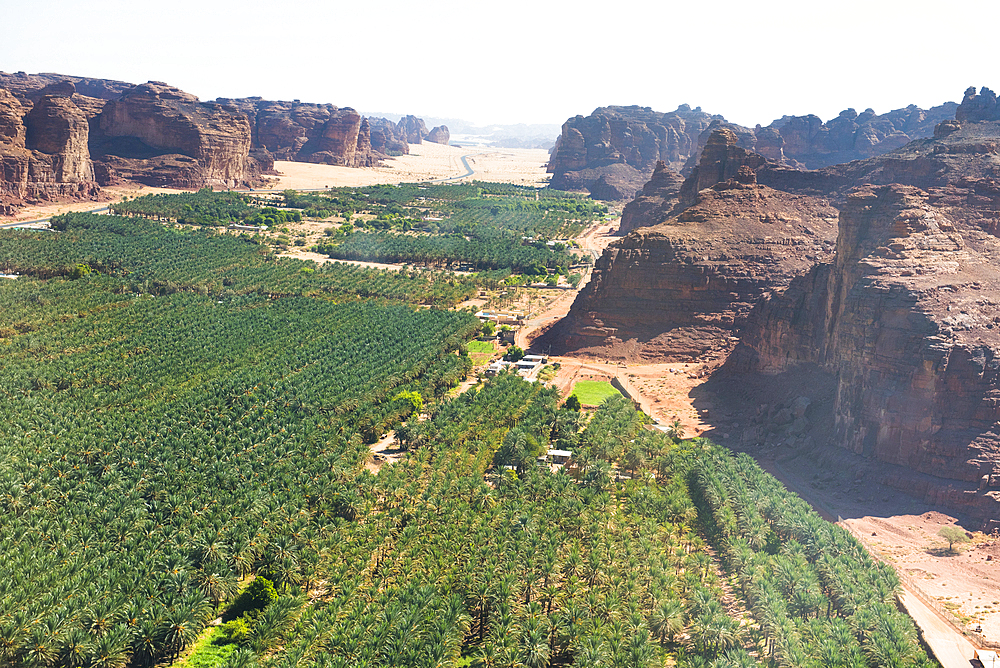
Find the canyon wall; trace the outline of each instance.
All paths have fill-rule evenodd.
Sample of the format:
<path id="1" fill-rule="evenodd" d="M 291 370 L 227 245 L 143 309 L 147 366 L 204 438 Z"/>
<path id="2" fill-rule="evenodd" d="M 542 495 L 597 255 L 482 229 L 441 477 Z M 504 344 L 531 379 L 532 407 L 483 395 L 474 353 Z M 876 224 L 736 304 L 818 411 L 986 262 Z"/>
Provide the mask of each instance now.
<path id="1" fill-rule="evenodd" d="M 1000 241 L 947 215 L 923 189 L 897 185 L 861 187 L 850 195 L 840 215 L 840 227 L 834 259 L 793 280 L 787 290 L 762 302 L 748 318 L 739 343 L 719 374 L 723 384 L 761 375 L 779 379 L 803 374 L 817 387 L 829 382 L 832 389 L 830 422 L 816 424 L 815 441 L 834 444 L 866 457 L 939 478 L 969 483 L 972 491 L 983 476 L 1000 473 L 1000 275 Z M 958 494 L 969 512 L 996 512 L 1000 492 L 979 493 Z"/>
<path id="2" fill-rule="evenodd" d="M 11 215 L 22 202 L 47 200 L 58 197 L 94 198 L 99 191 L 88 149 L 89 124 L 85 113 L 73 103 L 71 89 L 62 89 L 63 95 L 44 95 L 27 109 L 13 94 L 0 88 L 0 215 Z"/>
<path id="3" fill-rule="evenodd" d="M 349 107 L 245 98 L 200 102 L 196 97 L 159 81 L 138 85 L 115 81 L 49 74 L 0 73 L 0 214 L 9 215 L 26 202 L 64 197 L 97 198 L 100 186 L 129 180 L 155 186 L 240 188 L 262 185 L 264 175 L 273 174 L 274 160 L 291 160 L 352 167 L 370 167 L 391 156 L 409 153 L 408 141 L 418 143 L 429 134 L 422 120 L 408 115 L 396 123 L 383 119 L 366 119 Z M 444 126 L 434 129 L 432 141 L 448 143 L 448 131 Z"/>
<path id="4" fill-rule="evenodd" d="M 657 225 L 636 230 L 610 246 L 597 262 L 590 281 L 581 292 L 568 315 L 545 337 L 555 350 L 631 359 L 689 360 L 723 355 L 731 348 L 753 306 L 766 295 L 786 287 L 794 277 L 807 272 L 813 264 L 831 257 L 836 231 L 837 210 L 825 199 L 780 191 L 758 184 L 749 165 L 763 163 L 764 158 L 735 146 L 736 136 L 726 129 L 718 129 L 699 165 L 701 177 L 693 173 L 677 191 L 691 188 L 690 182 L 706 183 L 711 173 L 720 177 L 711 187 L 697 191 L 694 203 Z M 676 183 L 664 164 L 659 170 L 660 177 Z"/>
<path id="5" fill-rule="evenodd" d="M 943 120 L 928 136 L 876 157 L 815 170 L 799 170 L 743 148 L 728 127 L 714 129 L 696 165 L 684 182 L 662 162 L 641 194 L 626 207 L 623 225 L 632 231 L 609 247 L 566 318 L 548 334 L 554 349 L 623 359 L 725 361 L 698 396 L 696 404 L 712 410 L 716 439 L 747 449 L 791 447 L 814 453 L 842 452 L 876 480 L 983 520 L 1000 514 L 1000 490 L 979 487 L 983 477 L 1000 475 L 1000 130 L 995 94 L 969 90 L 953 119 Z"/>
<path id="6" fill-rule="evenodd" d="M 716 129 L 727 128 L 736 135 L 740 147 L 757 153 L 767 159 L 794 169 L 814 169 L 880 155 L 901 147 L 918 138 L 930 137 L 938 123 L 953 118 L 959 105 L 949 102 L 928 110 L 912 106 L 879 115 L 869 108 L 860 114 L 849 108 L 825 124 L 818 116 L 784 116 L 765 127 L 746 128 L 684 105 L 674 112 L 663 114 L 644 107 L 602 107 L 586 117 L 578 116 L 567 120 L 553 150 L 548 169 L 553 175 L 552 186 L 560 189 L 589 191 L 594 197 L 610 199 L 632 199 L 648 179 L 658 161 L 686 175 L 696 166 L 707 140 Z"/>

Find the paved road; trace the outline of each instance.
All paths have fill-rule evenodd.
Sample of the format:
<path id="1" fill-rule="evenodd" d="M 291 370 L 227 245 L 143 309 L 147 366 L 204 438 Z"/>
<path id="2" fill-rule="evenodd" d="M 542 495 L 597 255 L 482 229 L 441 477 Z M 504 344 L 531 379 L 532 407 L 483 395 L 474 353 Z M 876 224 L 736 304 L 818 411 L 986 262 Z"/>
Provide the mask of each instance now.
<path id="1" fill-rule="evenodd" d="M 469 164 L 467 158 L 478 155 L 482 155 L 482 153 L 471 153 L 460 156 L 460 158 L 466 170 L 466 173 L 461 175 L 428 181 L 431 183 L 441 183 L 466 178 L 473 175 L 475 172 Z"/>
<path id="2" fill-rule="evenodd" d="M 968 639 L 954 630 L 940 615 L 911 592 L 904 586 L 900 599 L 907 612 L 914 620 L 920 629 L 925 640 L 943 668 L 970 668 L 975 652 L 975 648 Z"/>
<path id="3" fill-rule="evenodd" d="M 0 228 L 12 228 L 48 222 L 51 217 L 44 218 L 27 221 L 20 221 L 9 223 L 0 224 Z M 85 211 L 87 213 L 97 213 L 109 210 L 109 206 L 107 205 L 102 207 Z"/>

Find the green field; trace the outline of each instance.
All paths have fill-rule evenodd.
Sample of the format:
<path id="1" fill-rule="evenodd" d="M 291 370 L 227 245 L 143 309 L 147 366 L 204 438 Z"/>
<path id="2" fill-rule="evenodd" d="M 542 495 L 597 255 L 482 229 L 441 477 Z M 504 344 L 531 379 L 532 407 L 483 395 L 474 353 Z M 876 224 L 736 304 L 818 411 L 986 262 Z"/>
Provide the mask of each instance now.
<path id="1" fill-rule="evenodd" d="M 578 381 L 573 387 L 571 394 L 575 394 L 583 405 L 598 406 L 606 399 L 613 396 L 620 395 L 620 392 L 612 386 L 610 382 L 604 381 Z"/>
<path id="2" fill-rule="evenodd" d="M 54 218 L 52 233 L 0 230 L 0 269 L 24 275 L 0 282 L 0 667 L 5 668 L 146 668 L 181 663 L 185 668 L 522 667 L 689 668 L 931 668 L 911 621 L 895 607 L 900 584 L 891 566 L 875 562 L 848 532 L 824 520 L 750 460 L 699 438 L 683 442 L 644 427 L 649 419 L 606 381 L 580 381 L 573 391 L 583 403 L 600 406 L 584 415 L 562 404 L 559 390 L 506 372 L 455 394 L 479 357 L 493 357 L 495 343 L 471 341 L 482 329 L 474 315 L 447 309 L 477 288 L 469 276 L 316 265 L 284 259 L 254 240 L 164 226 L 150 220 L 76 214 Z M 572 466 L 556 470 L 538 463 L 550 448 L 572 452 Z M 399 458 L 376 458 L 370 446 L 392 431 Z M 204 631 L 220 614 L 229 626 Z"/>
<path id="3" fill-rule="evenodd" d="M 485 365 L 493 358 L 497 351 L 495 345 L 492 341 L 470 341 L 467 346 L 469 356 L 475 366 Z"/>

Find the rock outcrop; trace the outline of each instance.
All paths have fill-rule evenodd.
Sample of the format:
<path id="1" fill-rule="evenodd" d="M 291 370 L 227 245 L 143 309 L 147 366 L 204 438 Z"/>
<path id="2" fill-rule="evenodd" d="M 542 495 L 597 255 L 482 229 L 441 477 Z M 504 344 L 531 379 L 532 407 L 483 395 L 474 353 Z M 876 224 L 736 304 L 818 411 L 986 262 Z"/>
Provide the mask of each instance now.
<path id="1" fill-rule="evenodd" d="M 630 199 L 649 178 L 657 160 L 686 175 L 697 165 L 703 148 L 715 130 L 725 128 L 736 136 L 736 145 L 793 169 L 815 169 L 880 155 L 902 147 L 914 139 L 931 137 L 937 124 L 954 117 L 959 105 L 947 103 L 925 111 L 913 105 L 879 115 L 869 108 L 860 114 L 849 108 L 825 124 L 818 116 L 784 116 L 765 127 L 758 125 L 752 129 L 726 122 L 722 116 L 710 116 L 697 109 L 694 113 L 685 105 L 674 112 L 663 114 L 641 107 L 601 107 L 588 117 L 578 116 L 567 121 L 553 151 L 549 164 L 553 187 L 569 190 L 591 190 L 610 165 L 619 165 L 617 179 L 622 180 L 622 166 L 631 170 L 633 188 L 619 188 L 625 195 L 619 199 Z M 990 90 L 984 89 L 982 94 L 963 103 L 979 121 L 996 109 L 994 95 L 990 106 Z"/>
<path id="2" fill-rule="evenodd" d="M 172 183 L 186 187 L 216 186 L 230 188 L 246 184 L 253 176 L 248 159 L 251 143 L 251 128 L 248 119 L 236 106 L 217 103 L 202 103 L 194 96 L 161 82 L 150 82 L 130 89 L 117 99 L 107 102 L 98 119 L 99 134 L 97 138 L 102 154 L 130 160 L 132 178 L 144 182 L 158 184 L 164 181 L 156 171 L 174 156 L 193 159 L 192 172 L 195 178 Z"/>
<path id="3" fill-rule="evenodd" d="M 450 138 L 450 133 L 448 127 L 444 125 L 434 127 L 425 138 L 428 142 L 436 143 L 444 145 L 448 145 Z"/>
<path id="4" fill-rule="evenodd" d="M 818 424 L 816 436 L 864 456 L 942 478 L 975 483 L 985 474 L 1000 473 L 1000 317 L 996 314 L 1000 299 L 1000 240 L 958 222 L 934 205 L 928 193 L 910 186 L 889 185 L 862 188 L 852 193 L 840 215 L 840 229 L 834 261 L 816 267 L 755 309 L 743 330 L 742 340 L 720 373 L 724 378 L 758 373 L 775 379 L 804 372 L 817 383 L 833 386 L 831 424 Z"/>
<path id="5" fill-rule="evenodd" d="M 390 156 L 409 154 L 409 145 L 405 139 L 398 136 L 395 123 L 385 118 L 369 118 L 370 136 L 370 143 L 373 151 Z"/>
<path id="6" fill-rule="evenodd" d="M 221 99 L 208 103 L 164 83 L 152 82 L 137 86 L 123 82 L 48 74 L 0 73 L 0 194 L 4 215 L 26 200 L 70 196 L 95 197 L 102 186 L 132 180 L 149 185 L 194 188 L 207 186 L 231 188 L 260 185 L 264 174 L 273 174 L 274 159 L 313 162 L 354 167 L 374 166 L 390 156 L 408 153 L 408 138 L 418 144 L 427 134 L 423 121 L 408 115 L 397 124 L 384 119 L 365 119 L 352 108 L 317 104 L 266 101 L 259 98 Z M 436 140 L 447 142 L 447 127 L 436 128 Z"/>
<path id="7" fill-rule="evenodd" d="M 423 120 L 412 115 L 406 115 L 401 118 L 396 127 L 396 135 L 410 144 L 421 144 L 428 133 L 426 126 Z"/>
<path id="8" fill-rule="evenodd" d="M 88 124 L 86 116 L 67 96 L 44 95 L 28 110 L 8 91 L 0 88 L 0 213 L 7 215 L 14 212 L 16 205 L 26 201 L 49 200 L 56 197 L 94 198 L 99 190 L 94 175 L 88 150 Z M 70 88 L 51 91 L 72 94 Z"/>
<path id="9" fill-rule="evenodd" d="M 26 148 L 53 156 L 51 160 L 53 180 L 62 183 L 76 183 L 94 181 L 94 171 L 91 163 L 88 144 L 89 136 L 89 124 L 86 115 L 69 99 L 75 91 L 69 83 L 69 89 L 63 89 L 64 96 L 46 95 L 37 101 L 27 116 Z"/>
<path id="10" fill-rule="evenodd" d="M 668 167 L 663 161 L 658 161 L 651 178 L 636 197 L 624 207 L 619 228 L 619 234 L 624 235 L 639 228 L 654 225 L 666 220 L 675 210 L 679 203 L 681 188 L 685 180 L 679 173 Z"/>
<path id="11" fill-rule="evenodd" d="M 823 199 L 781 192 L 756 183 L 751 170 L 744 168 L 734 177 L 699 192 L 695 204 L 655 226 L 639 229 L 611 245 L 596 263 L 591 280 L 581 292 L 567 317 L 545 336 L 555 350 L 631 359 L 686 360 L 721 357 L 731 348 L 754 304 L 769 294 L 783 290 L 797 276 L 808 271 L 815 262 L 830 258 L 836 233 L 836 210 Z M 665 166 L 658 170 L 661 176 L 670 174 Z"/>
<path id="12" fill-rule="evenodd" d="M 405 153 L 396 138 L 393 124 L 373 123 L 376 119 L 365 119 L 352 108 L 325 104 L 265 100 L 255 98 L 219 99 L 220 104 L 235 106 L 248 117 L 252 130 L 252 145 L 265 150 L 276 160 L 308 162 L 354 167 L 372 166 L 393 154 Z"/>
<path id="13" fill-rule="evenodd" d="M 776 161 L 784 154 L 773 150 L 768 159 L 742 148 L 726 128 L 713 130 L 696 167 L 681 186 L 663 164 L 640 196 L 626 207 L 629 235 L 609 247 L 566 319 L 548 334 L 554 349 L 597 353 L 604 357 L 727 360 L 702 390 L 717 422 L 716 438 L 745 449 L 787 446 L 830 460 L 835 445 L 843 457 L 855 457 L 870 479 L 981 519 L 1000 515 L 1000 490 L 979 487 L 985 475 L 1000 475 L 1000 188 L 1000 121 L 993 120 L 995 97 L 987 90 L 967 92 L 959 117 L 940 122 L 931 135 L 874 158 L 804 171 Z M 779 247 L 769 255 L 761 241 L 765 235 Z M 837 214 L 836 248 L 830 244 Z"/>
<path id="14" fill-rule="evenodd" d="M 566 121 L 553 149 L 547 170 L 553 174 L 552 187 L 569 190 L 592 190 L 603 175 L 607 177 L 602 185 L 606 188 L 608 178 L 622 195 L 615 199 L 629 199 L 642 188 L 659 161 L 678 171 L 697 150 L 699 137 L 712 121 L 722 119 L 682 104 L 675 112 L 661 113 L 646 107 L 604 107 L 596 109 L 589 117 L 577 116 Z"/>
<path id="15" fill-rule="evenodd" d="M 955 120 L 960 123 L 966 121 L 987 121 L 1000 120 L 1000 107 L 998 107 L 996 93 L 984 86 L 977 95 L 975 87 L 970 87 L 965 92 L 963 100 L 955 113 Z"/>

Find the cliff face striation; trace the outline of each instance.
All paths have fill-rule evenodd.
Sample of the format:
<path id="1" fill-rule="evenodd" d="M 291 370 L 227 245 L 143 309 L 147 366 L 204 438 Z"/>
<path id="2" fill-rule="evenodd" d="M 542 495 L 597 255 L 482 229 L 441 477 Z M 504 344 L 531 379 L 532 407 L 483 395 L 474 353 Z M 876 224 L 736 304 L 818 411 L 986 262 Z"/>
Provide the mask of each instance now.
<path id="1" fill-rule="evenodd" d="M 627 358 L 686 360 L 723 355 L 731 348 L 754 304 L 770 293 L 784 289 L 794 277 L 807 272 L 814 263 L 831 257 L 837 212 L 826 200 L 778 191 L 756 183 L 752 169 L 744 166 L 732 176 L 698 192 L 695 203 L 657 225 L 637 230 L 609 247 L 596 264 L 590 281 L 577 298 L 569 314 L 547 337 L 554 350 Z M 716 173 L 712 159 L 706 151 L 704 173 Z M 726 130 L 719 130 L 722 152 L 726 151 Z M 751 155 L 751 161 L 764 161 L 760 156 Z M 658 173 L 669 175 L 665 166 Z"/>
<path id="2" fill-rule="evenodd" d="M 27 108 L 8 91 L 0 88 L 0 213 L 10 215 L 21 202 L 47 200 L 57 197 L 93 198 L 99 193 L 88 149 L 89 127 L 86 114 L 72 102 L 72 84 L 58 92 L 63 95 L 44 95 Z"/>
<path id="3" fill-rule="evenodd" d="M 860 475 L 982 519 L 1000 516 L 1000 489 L 988 486 L 1000 477 L 1000 126 L 993 93 L 968 91 L 954 118 L 940 122 L 931 134 L 883 155 L 817 170 L 797 170 L 743 148 L 725 128 L 716 128 L 706 142 L 698 164 L 682 185 L 663 163 L 641 195 L 627 206 L 623 219 L 634 231 L 608 248 L 566 319 L 549 333 L 555 349 L 630 358 L 727 360 L 704 388 L 704 406 L 713 406 L 714 437 L 740 448 L 794 446 L 821 458 L 854 457 Z M 762 242 L 765 236 L 777 247 L 771 253 Z"/>
<path id="4" fill-rule="evenodd" d="M 1000 275 L 1000 240 L 947 215 L 925 191 L 909 186 L 862 187 L 850 195 L 840 215 L 840 229 L 834 259 L 793 280 L 787 290 L 762 302 L 749 317 L 738 346 L 720 372 L 721 379 L 766 376 L 770 385 L 781 386 L 782 379 L 804 375 L 811 387 L 831 387 L 829 421 L 816 423 L 813 438 L 913 472 L 974 484 L 985 475 L 1000 473 Z M 949 503 L 979 513 L 995 507 L 1000 496 L 952 491 Z M 944 493 L 933 484 L 924 491 L 932 497 Z"/>
<path id="5" fill-rule="evenodd" d="M 686 175 L 698 164 L 702 150 L 715 130 L 725 127 L 737 137 L 737 145 L 793 169 L 814 169 L 880 155 L 901 147 L 914 139 L 930 137 L 938 123 L 953 118 L 959 105 L 947 103 L 926 111 L 913 105 L 880 115 L 869 109 L 860 114 L 849 108 L 825 124 L 818 116 L 784 116 L 765 127 L 748 128 L 726 122 L 722 116 L 712 116 L 684 105 L 674 112 L 664 114 L 640 107 L 608 107 L 596 109 L 589 117 L 577 116 L 567 121 L 553 151 L 548 170 L 553 174 L 552 187 L 569 190 L 589 190 L 594 197 L 610 199 L 631 199 L 650 176 L 657 161 Z M 982 98 L 981 104 L 988 108 L 988 99 Z"/>
<path id="6" fill-rule="evenodd" d="M 366 119 L 351 108 L 297 102 L 266 101 L 259 98 L 221 99 L 209 103 L 159 81 L 136 86 L 125 82 L 50 74 L 0 73 L 0 214 L 10 214 L 23 202 L 69 196 L 96 198 L 100 186 L 131 180 L 149 185 L 194 188 L 208 186 L 228 188 L 260 185 L 264 174 L 273 174 L 274 159 L 311 162 L 352 167 L 370 167 L 391 156 L 408 153 L 408 140 L 418 144 L 428 133 L 422 120 L 409 115 L 396 123 L 383 119 Z M 447 127 L 435 128 L 434 140 L 448 142 Z"/>
<path id="7" fill-rule="evenodd" d="M 250 165 L 251 128 L 246 116 L 235 106 L 216 103 L 200 103 L 196 97 L 160 82 L 150 82 L 130 89 L 117 99 L 107 102 L 97 120 L 96 144 L 104 161 L 119 171 L 128 173 L 128 177 L 146 183 L 187 187 L 216 186 L 230 188 L 248 183 L 254 175 Z"/>

